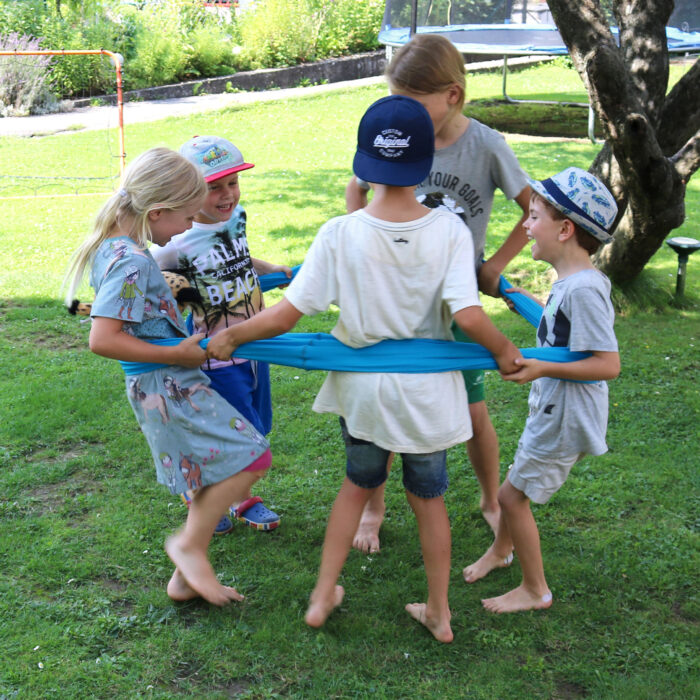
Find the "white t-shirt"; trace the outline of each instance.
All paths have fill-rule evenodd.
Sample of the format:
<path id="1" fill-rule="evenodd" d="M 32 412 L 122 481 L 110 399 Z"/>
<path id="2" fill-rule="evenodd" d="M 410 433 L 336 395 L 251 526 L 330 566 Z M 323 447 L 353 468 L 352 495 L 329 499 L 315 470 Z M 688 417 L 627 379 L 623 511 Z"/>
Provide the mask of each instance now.
<path id="1" fill-rule="evenodd" d="M 331 303 L 341 308 L 338 321 L 331 333 L 351 348 L 372 345 L 384 339 L 426 338 L 452 340 L 450 326 L 452 315 L 463 308 L 480 305 L 475 277 L 471 233 L 458 217 L 443 210 L 434 210 L 417 220 L 401 223 L 386 222 L 359 210 L 352 214 L 335 218 L 323 225 L 309 250 L 302 268 L 286 292 L 287 300 L 303 314 L 312 315 L 326 310 Z M 328 375 L 312 408 L 319 413 L 330 412 L 344 417 L 351 435 L 395 452 L 426 453 L 438 451 L 468 440 L 472 434 L 463 379 L 459 372 L 405 374 L 344 372 L 332 371 Z"/>

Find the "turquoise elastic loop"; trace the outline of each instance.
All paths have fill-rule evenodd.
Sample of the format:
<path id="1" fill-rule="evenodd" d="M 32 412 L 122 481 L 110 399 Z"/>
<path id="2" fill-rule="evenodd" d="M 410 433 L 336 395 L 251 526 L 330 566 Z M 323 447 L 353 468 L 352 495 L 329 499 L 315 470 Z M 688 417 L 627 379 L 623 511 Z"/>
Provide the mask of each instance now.
<path id="1" fill-rule="evenodd" d="M 244 359 L 263 361 L 308 370 L 366 372 L 421 373 L 481 369 L 498 369 L 497 363 L 490 352 L 478 344 L 428 339 L 385 340 L 370 346 L 355 349 L 345 345 L 331 335 L 322 333 L 287 333 L 270 339 L 258 340 L 238 346 L 233 356 Z M 552 347 L 521 349 L 522 357 L 554 362 L 569 362 L 589 357 L 591 353 L 571 352 L 568 348 Z M 542 311 L 540 306 L 520 293 L 509 293 L 516 308 L 532 325 L 538 324 Z M 169 366 L 164 364 L 119 361 L 126 375 L 142 374 Z M 149 339 L 152 344 L 167 346 L 179 344 L 185 338 Z M 499 291 L 512 287 L 502 276 L 499 285 Z M 202 339 L 199 344 L 204 349 L 208 346 L 209 339 Z M 290 280 L 281 273 L 273 273 L 281 276 L 281 285 Z M 272 277 L 266 274 L 261 280 Z"/>

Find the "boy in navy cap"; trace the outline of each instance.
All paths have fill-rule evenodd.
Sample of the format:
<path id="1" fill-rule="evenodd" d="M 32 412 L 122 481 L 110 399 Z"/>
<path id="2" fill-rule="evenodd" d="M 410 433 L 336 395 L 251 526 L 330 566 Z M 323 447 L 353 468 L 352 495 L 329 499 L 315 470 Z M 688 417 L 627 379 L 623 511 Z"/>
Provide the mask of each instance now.
<path id="1" fill-rule="evenodd" d="M 150 249 L 161 269 L 176 271 L 186 277 L 200 298 L 189 319 L 191 332 L 211 337 L 221 330 L 252 316 L 264 308 L 263 294 L 259 282 L 259 275 L 282 271 L 291 278 L 291 268 L 273 264 L 251 257 L 246 236 L 246 212 L 239 203 L 241 196 L 238 174 L 255 166 L 246 162 L 240 150 L 228 140 L 217 136 L 197 136 L 186 142 L 179 152 L 199 168 L 208 186 L 208 195 L 201 210 L 196 215 L 191 229 L 173 237 L 164 247 L 154 246 Z M 208 360 L 201 368 L 211 380 L 211 386 L 252 423 L 258 432 L 266 436 L 272 428 L 272 411 L 268 363 L 229 358 L 224 361 Z M 281 523 L 278 514 L 264 506 L 261 497 L 250 494 L 243 501 L 231 505 L 230 516 L 260 531 L 270 531 Z M 227 534 L 234 527 L 228 516 L 223 516 L 214 534 Z M 189 504 L 188 496 L 183 495 L 184 500 Z"/>
<path id="2" fill-rule="evenodd" d="M 344 344 L 359 348 L 387 339 L 427 338 L 453 340 L 450 328 L 452 317 L 465 332 L 492 352 L 502 372 L 514 372 L 519 351 L 492 324 L 480 306 L 474 270 L 473 245 L 467 228 L 458 217 L 441 209 L 429 209 L 416 201 L 414 190 L 430 170 L 434 146 L 432 122 L 425 108 L 413 99 L 397 95 L 381 99 L 369 108 L 359 124 L 354 172 L 374 186 L 375 196 L 366 208 L 332 219 L 321 228 L 307 255 L 303 267 L 286 292 L 285 299 L 246 322 L 219 333 L 208 346 L 208 355 L 227 358 L 237 345 L 290 330 L 303 314 L 317 314 L 335 303 L 341 310 L 332 334 Z M 346 476 L 330 514 L 318 577 L 305 618 L 308 625 L 319 628 L 343 599 L 344 591 L 337 583 L 366 501 L 387 477 L 386 465 L 389 452 L 400 453 L 403 461 L 403 482 L 408 500 L 416 515 L 428 584 L 428 602 L 405 605 L 409 614 L 426 626 L 438 641 L 449 642 L 453 639 L 448 601 L 451 544 L 450 527 L 443 497 L 447 487 L 446 449 L 471 438 L 466 392 L 460 372 L 405 374 L 330 371 L 315 401 L 313 410 L 338 414 L 347 457 Z"/>
<path id="3" fill-rule="evenodd" d="M 470 584 L 494 570 L 511 564 L 515 550 L 522 569 L 522 584 L 504 595 L 481 601 L 486 609 L 498 613 L 547 608 L 552 604 L 552 594 L 545 580 L 538 529 L 530 508 L 530 500 L 542 505 L 562 486 L 574 464 L 585 454 L 600 455 L 607 451 L 605 439 L 608 413 L 608 390 L 606 380 L 616 378 L 620 369 L 618 346 L 613 330 L 614 312 L 610 299 L 610 283 L 606 276 L 592 266 L 590 256 L 602 244 L 611 241 L 617 208 L 614 198 L 596 177 L 579 168 L 571 167 L 544 181 L 529 181 L 533 190 L 528 218 L 524 224 L 528 237 L 534 241 L 531 257 L 551 263 L 557 274 L 537 330 L 537 346 L 569 347 L 573 351 L 587 352 L 591 355 L 585 359 L 564 363 L 550 363 L 532 359 L 519 359 L 520 370 L 505 378 L 518 383 L 533 381 L 529 397 L 529 415 L 510 470 L 499 491 L 501 514 L 495 541 L 480 559 L 463 570 L 465 580 Z M 526 290 L 514 289 L 536 300 Z"/>

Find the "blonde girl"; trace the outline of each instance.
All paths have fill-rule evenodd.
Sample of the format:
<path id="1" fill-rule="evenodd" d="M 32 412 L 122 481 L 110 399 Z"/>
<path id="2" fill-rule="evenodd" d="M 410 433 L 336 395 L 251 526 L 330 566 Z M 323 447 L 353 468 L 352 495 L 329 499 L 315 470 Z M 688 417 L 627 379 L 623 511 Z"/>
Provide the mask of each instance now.
<path id="1" fill-rule="evenodd" d="M 209 379 L 198 369 L 207 357 L 198 342 L 202 335 L 187 337 L 186 327 L 159 268 L 147 248 L 149 241 L 164 246 L 173 236 L 189 229 L 208 192 L 200 171 L 179 154 L 166 148 L 153 148 L 135 159 L 128 167 L 117 190 L 97 214 L 93 230 L 74 255 L 68 275 L 67 299 L 71 299 L 86 270 L 90 269 L 90 283 L 95 289 L 89 345 L 92 352 L 121 361 L 125 374 L 127 396 L 152 453 L 158 479 L 175 495 L 196 489 L 184 527 L 166 541 L 166 550 L 176 567 L 167 586 L 167 594 L 176 601 L 200 596 L 217 605 L 244 598 L 233 588 L 220 584 L 206 554 L 217 522 L 231 503 L 242 497 L 265 472 L 270 463 L 269 446 L 263 437 L 229 404 L 215 392 L 201 392 L 196 404 L 174 401 L 167 389 L 168 382 L 176 381 L 181 388 L 209 386 Z"/>
<path id="2" fill-rule="evenodd" d="M 385 73 L 391 92 L 413 98 L 423 104 L 433 121 L 436 149 L 432 168 L 427 178 L 416 187 L 416 196 L 424 206 L 447 208 L 459 216 L 469 228 L 473 239 L 479 290 L 492 296 L 498 296 L 499 274 L 528 241 L 523 224 L 526 219 L 531 191 L 526 177 L 513 152 L 499 133 L 463 113 L 466 90 L 464 59 L 449 39 L 437 34 L 417 34 L 395 54 Z M 485 403 L 484 372 L 479 370 L 463 372 L 469 400 L 469 413 L 474 435 L 467 443 L 468 456 L 481 486 L 481 509 L 484 517 L 495 533 L 500 513 L 497 497 L 499 485 L 499 453 L 498 440 Z M 483 261 L 487 228 L 497 188 L 518 204 L 520 219 L 497 251 L 487 261 Z M 383 493 L 380 489 L 365 510 L 353 544 L 361 551 L 379 551 L 379 530 L 384 514 Z M 346 188 L 346 202 L 348 213 L 367 205 L 368 184 L 353 177 Z M 453 332 L 457 340 L 469 341 L 455 326 Z"/>

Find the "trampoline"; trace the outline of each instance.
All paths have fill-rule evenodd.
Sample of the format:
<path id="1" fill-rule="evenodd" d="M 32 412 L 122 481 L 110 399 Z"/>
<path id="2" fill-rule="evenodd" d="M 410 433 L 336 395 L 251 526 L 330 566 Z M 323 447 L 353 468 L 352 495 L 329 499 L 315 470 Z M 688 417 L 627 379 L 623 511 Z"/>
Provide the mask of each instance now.
<path id="1" fill-rule="evenodd" d="M 512 22 L 513 12 L 513 0 L 482 0 L 477 2 L 465 0 L 386 0 L 384 18 L 378 39 L 387 49 L 387 59 L 391 58 L 392 50 L 406 44 L 414 33 L 439 33 L 448 37 L 463 55 L 486 55 L 503 58 L 502 81 L 503 98 L 510 103 L 548 103 L 535 100 L 516 100 L 507 95 L 508 56 L 539 56 L 552 57 L 568 54 L 568 50 L 555 25 L 525 20 L 548 16 L 548 10 L 543 3 L 530 2 L 530 7 L 537 12 L 535 18 L 527 13 L 528 1 L 522 0 L 516 15 L 520 14 L 521 23 Z M 688 0 L 687 4 L 680 0 L 670 20 L 676 26 L 667 26 L 666 31 L 669 52 L 677 54 L 693 53 L 700 51 L 700 31 L 690 31 L 690 27 L 696 28 L 698 23 L 696 0 Z M 549 102 L 555 104 L 580 106 L 589 108 L 588 135 L 595 143 L 593 111 L 588 103 Z M 617 38 L 617 27 L 611 27 L 612 34 Z"/>

